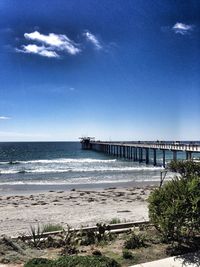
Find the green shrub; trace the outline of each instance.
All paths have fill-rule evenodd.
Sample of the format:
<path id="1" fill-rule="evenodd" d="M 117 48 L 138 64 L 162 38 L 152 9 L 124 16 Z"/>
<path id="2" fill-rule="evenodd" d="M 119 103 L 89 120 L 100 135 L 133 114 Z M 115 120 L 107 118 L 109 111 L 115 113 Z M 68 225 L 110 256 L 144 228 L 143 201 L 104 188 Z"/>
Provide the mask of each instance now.
<path id="1" fill-rule="evenodd" d="M 111 224 L 117 224 L 121 223 L 121 220 L 118 218 L 112 218 L 112 220 L 108 223 Z"/>
<path id="2" fill-rule="evenodd" d="M 60 231 L 64 230 L 62 226 L 58 224 L 47 224 L 43 225 L 42 229 L 43 233 L 52 232 L 56 231 Z"/>
<path id="3" fill-rule="evenodd" d="M 189 161 L 182 161 L 184 160 L 174 161 L 174 160 L 170 162 L 167 167 L 170 171 L 176 172 L 180 174 L 181 174 L 182 177 L 189 178 L 191 176 L 199 176 L 200 178 L 200 164 L 199 162 L 195 162 L 191 160 Z"/>
<path id="4" fill-rule="evenodd" d="M 102 256 L 102 254 L 100 250 L 94 250 L 92 253 L 92 255 L 98 256 Z"/>
<path id="5" fill-rule="evenodd" d="M 96 234 L 94 230 L 89 230 L 87 231 L 81 231 L 81 245 L 85 245 L 86 246 L 91 245 L 96 243 Z"/>
<path id="6" fill-rule="evenodd" d="M 126 249 L 123 249 L 122 251 L 122 255 L 124 259 L 133 259 L 133 253 Z"/>
<path id="7" fill-rule="evenodd" d="M 65 257 L 58 259 L 55 263 L 55 267 L 76 267 L 74 266 L 81 267 L 118 267 L 119 265 L 116 261 L 107 257 L 95 256 L 72 256 L 70 257 Z"/>
<path id="8" fill-rule="evenodd" d="M 63 256 L 65 257 L 60 257 L 59 259 L 52 261 L 45 259 L 35 259 L 31 260 L 24 265 L 24 267 L 36 267 L 34 266 L 41 267 L 89 267 L 120 267 L 120 265 L 114 260 L 107 257 L 101 256 Z"/>
<path id="9" fill-rule="evenodd" d="M 88 230 L 86 231 L 82 230 L 80 234 L 81 240 L 81 245 L 101 244 L 103 244 L 108 241 L 113 240 L 114 237 L 115 236 L 110 233 L 110 229 L 109 225 L 104 224 L 100 223 L 98 223 L 96 224 L 97 228 L 96 230 Z"/>
<path id="10" fill-rule="evenodd" d="M 43 267 L 51 267 L 51 266 L 53 267 L 53 262 L 54 261 L 43 258 L 35 258 L 30 260 L 23 266 L 26 267 L 36 267 L 34 266 Z"/>
<path id="11" fill-rule="evenodd" d="M 144 247 L 146 246 L 145 241 L 145 240 L 144 236 L 140 234 L 136 234 L 133 232 L 129 238 L 125 241 L 124 246 L 125 249 L 133 249 L 137 248 Z"/>
<path id="12" fill-rule="evenodd" d="M 96 224 L 97 228 L 96 237 L 98 242 L 105 241 L 108 239 L 109 239 L 109 233 L 106 233 L 106 231 L 110 231 L 110 229 L 109 225 L 98 223 Z"/>
<path id="13" fill-rule="evenodd" d="M 167 241 L 177 241 L 180 243 L 186 240 L 190 240 L 194 237 L 196 233 L 199 233 L 200 225 L 200 177 L 194 176 L 195 177 L 190 176 L 189 178 L 176 178 L 168 182 L 162 187 L 153 191 L 148 199 L 149 203 L 149 216 L 151 221 L 162 234 L 166 242 Z"/>
<path id="14" fill-rule="evenodd" d="M 79 246 L 81 242 L 80 237 L 79 237 L 77 232 L 75 231 L 70 231 L 70 227 L 68 225 L 68 229 L 64 234 L 64 246 L 61 252 L 62 255 L 70 255 L 77 254 L 79 250 L 78 251 L 78 246 Z"/>
<path id="15" fill-rule="evenodd" d="M 35 247 L 39 247 L 41 242 L 42 234 L 43 236 L 43 231 L 38 223 L 37 227 L 36 227 L 32 225 L 30 227 L 30 234 L 31 238 L 30 245 Z"/>

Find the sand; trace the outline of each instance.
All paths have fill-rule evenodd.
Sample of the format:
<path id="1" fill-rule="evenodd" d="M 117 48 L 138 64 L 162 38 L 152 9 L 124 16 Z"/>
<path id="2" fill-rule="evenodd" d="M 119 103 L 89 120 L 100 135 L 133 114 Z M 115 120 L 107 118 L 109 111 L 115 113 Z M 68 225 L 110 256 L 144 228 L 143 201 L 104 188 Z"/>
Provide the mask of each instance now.
<path id="1" fill-rule="evenodd" d="M 0 196 L 0 235 L 5 234 L 11 236 L 16 236 L 29 233 L 30 225 L 42 225 L 50 223 L 55 224 L 60 224 L 66 228 L 68 224 L 72 227 L 89 226 L 96 225 L 96 223 L 101 222 L 109 223 L 113 218 L 117 218 L 122 221 L 137 221 L 148 220 L 148 205 L 146 200 L 152 188 L 151 186 L 143 186 L 145 187 L 119 188 L 112 188 L 92 190 L 53 191 L 41 193 L 13 195 L 4 195 Z"/>

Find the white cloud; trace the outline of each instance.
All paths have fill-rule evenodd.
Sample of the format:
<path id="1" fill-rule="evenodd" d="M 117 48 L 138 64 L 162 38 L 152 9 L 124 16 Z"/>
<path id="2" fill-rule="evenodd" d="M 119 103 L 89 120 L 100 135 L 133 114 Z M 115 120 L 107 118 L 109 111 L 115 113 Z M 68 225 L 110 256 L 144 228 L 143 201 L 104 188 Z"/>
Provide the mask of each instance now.
<path id="1" fill-rule="evenodd" d="M 88 31 L 87 31 L 82 34 L 86 37 L 87 41 L 91 42 L 95 47 L 95 48 L 99 50 L 102 49 L 102 46 L 96 36 Z"/>
<path id="2" fill-rule="evenodd" d="M 75 55 L 81 52 L 81 50 L 78 45 L 73 40 L 69 39 L 66 35 L 50 33 L 47 35 L 42 34 L 37 31 L 35 31 L 31 33 L 25 33 L 24 35 L 25 39 L 36 42 L 36 43 L 40 43 L 42 45 L 34 44 L 23 45 L 19 48 L 14 49 L 18 52 L 27 53 L 37 54 L 41 56 L 52 58 L 59 58 L 60 56 L 60 52 L 62 51 L 67 53 L 71 55 Z"/>
<path id="3" fill-rule="evenodd" d="M 172 29 L 176 34 L 180 34 L 183 35 L 187 34 L 193 30 L 193 25 L 189 25 L 179 22 L 177 22 L 172 28 Z"/>
<path id="4" fill-rule="evenodd" d="M 24 33 L 24 36 L 26 40 L 26 42 L 28 41 L 31 43 L 21 45 L 21 47 L 15 48 L 16 52 L 36 54 L 42 56 L 52 58 L 59 58 L 64 53 L 70 54 L 71 55 L 75 55 L 79 54 L 82 50 L 81 46 L 82 45 L 75 42 L 63 34 L 59 34 L 51 33 L 44 35 L 37 30 L 29 33 Z M 103 49 L 103 46 L 96 36 L 87 30 L 85 31 L 84 31 L 83 35 L 86 41 L 91 43 L 97 50 Z"/>
<path id="5" fill-rule="evenodd" d="M 50 33 L 47 35 L 42 34 L 37 31 L 30 33 L 25 33 L 24 36 L 26 39 L 39 42 L 47 46 L 48 50 L 52 50 L 65 51 L 70 54 L 73 55 L 75 55 L 81 51 L 77 44 L 66 36 L 66 35 Z"/>
<path id="6" fill-rule="evenodd" d="M 43 46 L 38 46 L 34 44 L 30 44 L 28 45 L 24 45 L 23 44 L 22 49 L 16 49 L 16 51 L 26 53 L 31 53 L 36 54 L 47 57 L 59 57 L 59 55 L 54 51 L 50 51 L 46 48 Z"/>
<path id="7" fill-rule="evenodd" d="M 0 120 L 9 120 L 10 118 L 11 117 L 4 116 L 0 116 Z"/>

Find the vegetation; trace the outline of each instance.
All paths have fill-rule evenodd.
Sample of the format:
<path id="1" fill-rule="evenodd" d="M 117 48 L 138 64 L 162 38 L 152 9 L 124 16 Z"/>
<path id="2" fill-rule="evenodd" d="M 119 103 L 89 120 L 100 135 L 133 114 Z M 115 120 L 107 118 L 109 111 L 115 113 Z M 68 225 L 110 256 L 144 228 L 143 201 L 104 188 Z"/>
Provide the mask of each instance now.
<path id="1" fill-rule="evenodd" d="M 181 161 L 171 161 L 167 166 L 170 171 L 175 172 L 180 174 L 182 178 L 188 178 L 192 176 L 196 176 L 200 177 L 200 164 L 199 162 L 195 162 L 191 160 L 189 161 L 183 161 L 179 160 Z"/>
<path id="2" fill-rule="evenodd" d="M 181 177 L 177 177 L 172 180 L 167 182 L 160 188 L 154 190 L 151 194 L 149 198 L 149 215 L 151 221 L 162 234 L 163 237 L 166 242 L 173 241 L 171 242 L 177 241 L 179 244 L 191 242 L 194 246 L 195 244 L 196 237 L 200 230 L 200 177 L 199 173 L 200 169 L 200 164 L 189 161 L 184 161 L 176 162 L 172 161 L 169 165 L 170 170 L 175 171 L 181 174 Z"/>
<path id="3" fill-rule="evenodd" d="M 121 223 L 121 220 L 118 218 L 112 218 L 112 220 L 108 223 L 111 224 L 117 224 Z"/>
<path id="4" fill-rule="evenodd" d="M 85 245 L 86 246 L 91 245 L 96 243 L 96 235 L 95 231 L 91 230 L 87 230 L 89 231 L 82 231 L 81 234 L 81 245 Z"/>
<path id="5" fill-rule="evenodd" d="M 42 258 L 35 258 L 27 262 L 24 266 L 25 267 L 32 267 L 36 266 L 41 267 L 49 267 L 53 266 L 53 261 L 48 259 Z"/>
<path id="6" fill-rule="evenodd" d="M 79 251 L 78 250 L 77 248 L 80 242 L 80 237 L 79 237 L 77 232 L 73 231 L 72 232 L 70 228 L 68 225 L 68 229 L 66 231 L 58 225 L 44 225 L 42 228 L 38 223 L 37 227 L 33 226 L 30 227 L 30 233 L 31 239 L 26 241 L 30 247 L 33 247 L 43 249 L 52 247 L 57 248 L 58 248 L 62 247 L 62 251 L 61 253 L 65 255 L 71 254 L 75 254 Z M 55 229 L 62 229 L 62 230 L 59 234 L 55 235 L 50 235 L 46 236 L 43 234 L 50 231 L 48 230 L 52 230 Z M 21 240 L 25 242 L 26 238 L 22 236 Z"/>
<path id="7" fill-rule="evenodd" d="M 110 238 L 109 235 L 110 237 L 109 233 L 110 229 L 109 225 L 98 223 L 97 223 L 96 227 L 97 225 L 96 237 L 98 242 L 105 241 L 109 239 Z M 107 231 L 109 232 L 106 232 Z"/>
<path id="8" fill-rule="evenodd" d="M 34 266 L 41 267 L 67 267 L 95 267 L 119 267 L 120 265 L 114 260 L 107 257 L 101 256 L 63 256 L 65 257 L 61 257 L 56 260 L 50 260 L 38 258 L 39 259 L 33 259 L 27 262 L 24 266 L 25 267 L 36 267 Z"/>
<path id="9" fill-rule="evenodd" d="M 58 224 L 45 224 L 42 228 L 42 232 L 45 233 L 49 232 L 60 231 L 64 230 L 62 226 Z"/>
<path id="10" fill-rule="evenodd" d="M 133 253 L 126 249 L 123 249 L 122 252 L 123 258 L 126 259 L 132 259 L 133 257 Z"/>
<path id="11" fill-rule="evenodd" d="M 116 234 L 112 239 L 108 230 L 104 235 L 105 240 L 99 242 L 96 238 L 94 244 L 86 245 L 81 244 L 83 237 L 81 232 L 68 231 L 46 237 L 43 234 L 38 247 L 34 248 L 28 239 L 21 239 L 14 241 L 14 245 L 4 239 L 6 238 L 0 239 L 0 249 L 3 253 L 2 256 L 0 252 L 0 263 L 21 263 L 31 259 L 40 257 L 49 259 L 56 259 L 62 255 L 63 256 L 71 257 L 92 255 L 98 257 L 104 256 L 113 259 L 124 267 L 136 264 L 163 258 L 174 252 L 166 249 L 171 245 L 163 243 L 159 232 L 151 225 L 140 225 L 133 230 L 136 236 L 143 236 L 145 242 L 144 247 L 140 247 L 133 249 L 127 249 L 124 247 L 124 243 L 131 238 L 133 233 L 131 232 Z M 51 267 L 50 262 L 42 261 L 43 267 L 46 267 L 45 264 Z M 55 261 L 53 261 L 54 266 L 56 266 Z M 35 266 L 34 260 L 32 263 Z"/>
<path id="12" fill-rule="evenodd" d="M 163 258 L 169 255 L 178 255 L 195 249 L 199 246 L 200 236 L 200 176 L 199 174 L 200 164 L 188 161 L 182 161 L 180 162 L 171 162 L 168 167 L 171 171 L 175 171 L 180 174 L 171 181 L 167 182 L 161 187 L 154 190 L 149 197 L 149 215 L 150 219 L 153 224 L 145 224 L 135 227 L 134 231 L 118 234 L 113 239 L 113 234 L 111 234 L 109 225 L 99 223 L 95 230 L 72 231 L 70 228 L 55 235 L 50 235 L 44 238 L 43 232 L 57 230 L 60 228 L 54 228 L 55 225 L 49 225 L 41 227 L 31 227 L 32 241 L 22 240 L 13 244 L 7 239 L 0 239 L 0 251 L 9 251 L 0 257 L 0 262 L 5 263 L 12 260 L 16 255 L 22 258 L 22 254 L 26 256 L 22 261 L 35 257 L 35 259 L 31 260 L 25 264 L 25 267 L 67 267 L 83 267 L 87 266 L 106 267 L 127 266 Z M 45 257 L 57 258 L 54 260 L 45 259 Z M 31 245 L 37 248 L 31 248 L 31 255 L 29 251 Z M 113 223 L 117 222 L 117 218 L 113 218 Z M 39 251 L 41 254 L 33 254 Z M 55 248 L 50 250 L 47 248 Z M 43 258 L 36 258 L 42 256 Z"/>
<path id="13" fill-rule="evenodd" d="M 97 226 L 97 230 L 81 231 L 80 238 L 81 236 L 81 245 L 86 245 L 86 246 L 94 244 L 99 244 L 103 242 L 109 241 L 113 239 L 113 235 L 110 233 L 110 229 L 109 225 L 99 223 L 95 226 Z"/>
<path id="14" fill-rule="evenodd" d="M 77 232 L 73 231 L 70 231 L 70 227 L 68 225 L 68 231 L 64 233 L 63 246 L 61 253 L 63 255 L 71 255 L 79 253 L 78 246 L 80 243 L 80 237 L 79 237 Z"/>
<path id="15" fill-rule="evenodd" d="M 35 247 L 39 247 L 40 246 L 40 242 L 42 237 L 43 231 L 38 223 L 37 227 L 36 227 L 32 225 L 30 227 L 30 234 L 32 238 L 30 242 L 31 245 Z"/>
<path id="16" fill-rule="evenodd" d="M 129 238 L 125 241 L 124 246 L 125 249 L 133 249 L 137 248 L 144 247 L 146 246 L 145 242 L 145 238 L 144 235 L 140 234 L 136 234 L 133 232 Z"/>

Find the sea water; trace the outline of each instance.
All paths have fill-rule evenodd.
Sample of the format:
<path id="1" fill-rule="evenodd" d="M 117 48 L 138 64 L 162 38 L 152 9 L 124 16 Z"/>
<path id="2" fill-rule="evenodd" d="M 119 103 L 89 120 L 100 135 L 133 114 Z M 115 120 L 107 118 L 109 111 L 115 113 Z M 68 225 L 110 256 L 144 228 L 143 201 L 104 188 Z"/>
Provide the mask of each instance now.
<path id="1" fill-rule="evenodd" d="M 36 185 L 40 186 L 47 185 L 87 185 L 110 184 L 133 182 L 155 181 L 159 181 L 160 177 L 160 172 L 164 169 L 161 165 L 156 167 L 142 163 L 135 162 L 132 160 L 123 159 L 90 150 L 82 150 L 79 142 L 5 142 L 0 144 L 0 189 L 10 185 L 16 185 L 20 186 L 27 185 L 32 186 Z M 162 160 L 162 154 L 158 152 L 158 164 L 160 164 Z M 171 158 L 171 155 L 166 152 L 166 159 L 168 162 Z M 153 156 L 150 155 L 150 160 L 153 160 Z"/>

